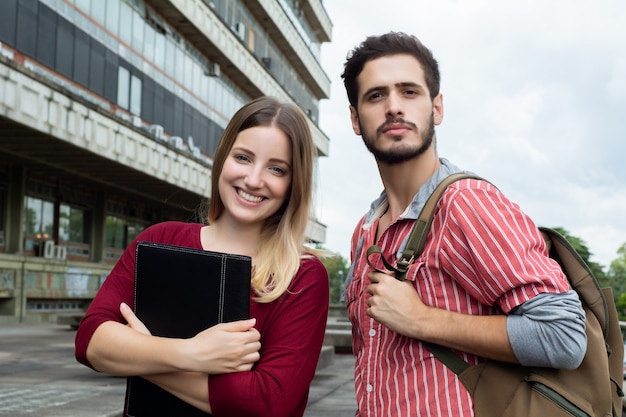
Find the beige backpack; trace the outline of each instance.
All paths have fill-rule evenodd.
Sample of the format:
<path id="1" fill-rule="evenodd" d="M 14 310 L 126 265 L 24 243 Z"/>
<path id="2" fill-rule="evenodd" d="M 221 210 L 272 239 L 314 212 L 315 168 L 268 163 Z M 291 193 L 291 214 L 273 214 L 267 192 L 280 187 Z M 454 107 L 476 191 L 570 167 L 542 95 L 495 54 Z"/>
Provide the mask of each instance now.
<path id="1" fill-rule="evenodd" d="M 426 346 L 432 353 L 455 373 L 473 397 L 475 416 L 480 417 L 555 417 L 578 416 L 611 417 L 621 416 L 623 390 L 622 392 L 624 344 L 611 288 L 601 289 L 590 269 L 563 236 L 554 230 L 547 228 L 540 228 L 552 258 L 560 264 L 569 281 L 571 288 L 578 293 L 586 314 L 587 350 L 582 364 L 576 370 L 530 367 L 490 360 L 471 367 L 449 348 L 426 342 Z M 466 174 L 453 174 L 445 179 L 430 196 L 418 218 L 404 250 L 395 267 L 388 263 L 381 254 L 382 261 L 388 269 L 394 271 L 397 278 L 403 280 L 408 268 L 422 250 L 432 221 L 434 210 L 442 194 L 448 185 L 463 178 L 482 178 Z M 371 254 L 380 252 L 380 247 L 372 246 L 367 251 L 368 261 Z"/>

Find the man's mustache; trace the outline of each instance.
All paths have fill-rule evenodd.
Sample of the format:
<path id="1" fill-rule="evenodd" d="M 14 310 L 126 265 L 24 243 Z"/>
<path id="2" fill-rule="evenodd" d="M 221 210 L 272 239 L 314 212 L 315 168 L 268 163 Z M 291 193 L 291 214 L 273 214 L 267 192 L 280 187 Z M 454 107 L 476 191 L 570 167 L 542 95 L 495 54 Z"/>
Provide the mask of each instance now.
<path id="1" fill-rule="evenodd" d="M 382 125 L 377 128 L 377 134 L 381 134 L 385 128 L 386 128 L 391 125 L 397 124 L 401 124 L 406 126 L 412 129 L 417 131 L 417 126 L 415 123 L 409 122 L 405 120 L 402 118 L 388 118 Z"/>

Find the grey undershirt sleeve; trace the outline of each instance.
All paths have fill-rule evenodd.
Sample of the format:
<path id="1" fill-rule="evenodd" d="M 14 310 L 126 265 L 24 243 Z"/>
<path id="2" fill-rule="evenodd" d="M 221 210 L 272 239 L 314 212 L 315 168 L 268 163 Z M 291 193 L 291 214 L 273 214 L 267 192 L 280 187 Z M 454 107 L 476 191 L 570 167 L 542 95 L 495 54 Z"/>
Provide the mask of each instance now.
<path id="1" fill-rule="evenodd" d="M 547 293 L 541 294 L 513 309 L 507 317 L 506 326 L 512 350 L 520 363 L 525 366 L 536 366 L 569 369 L 574 369 L 580 365 L 586 352 L 585 313 L 576 292 L 572 290 L 564 293 Z"/>

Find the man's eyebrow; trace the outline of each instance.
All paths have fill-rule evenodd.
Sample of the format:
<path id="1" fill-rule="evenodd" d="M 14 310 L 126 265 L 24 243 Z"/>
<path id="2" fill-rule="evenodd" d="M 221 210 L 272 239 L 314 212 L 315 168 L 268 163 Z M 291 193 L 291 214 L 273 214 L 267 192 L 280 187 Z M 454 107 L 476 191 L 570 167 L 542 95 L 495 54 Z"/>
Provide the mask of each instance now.
<path id="1" fill-rule="evenodd" d="M 413 82 L 407 81 L 409 82 L 403 82 L 397 83 L 396 82 L 395 87 L 412 87 L 420 90 L 425 91 L 425 87 L 423 85 Z"/>
<path id="2" fill-rule="evenodd" d="M 423 85 L 410 81 L 400 82 L 393 85 L 397 88 L 402 88 L 411 87 L 421 91 L 426 91 L 426 89 Z M 371 94 L 375 92 L 386 92 L 390 89 L 386 86 L 373 86 L 365 91 L 362 95 L 363 99 L 364 98 Z"/>

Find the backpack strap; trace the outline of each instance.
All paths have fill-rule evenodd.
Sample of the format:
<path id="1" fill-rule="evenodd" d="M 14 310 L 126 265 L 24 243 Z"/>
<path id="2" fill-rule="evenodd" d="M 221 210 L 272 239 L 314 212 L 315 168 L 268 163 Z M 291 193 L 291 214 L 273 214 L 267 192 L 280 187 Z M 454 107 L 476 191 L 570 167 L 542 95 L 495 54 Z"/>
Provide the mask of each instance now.
<path id="1" fill-rule="evenodd" d="M 370 246 L 367 251 L 366 258 L 369 266 L 380 272 L 385 272 L 373 266 L 369 259 L 372 254 L 379 253 L 384 266 L 390 271 L 393 271 L 396 278 L 402 281 L 406 279 L 406 274 L 410 266 L 421 253 L 423 249 L 434 215 L 435 209 L 445 189 L 452 183 L 465 178 L 472 178 L 482 180 L 482 178 L 472 174 L 460 173 L 456 173 L 448 176 L 440 183 L 429 197 L 421 211 L 408 238 L 407 243 L 401 255 L 398 259 L 395 267 L 384 257 L 379 246 L 375 245 Z"/>
<path id="2" fill-rule="evenodd" d="M 405 247 L 397 262 L 397 266 L 393 267 L 383 255 L 381 249 L 376 245 L 370 246 L 367 251 L 367 261 L 369 266 L 380 272 L 384 272 L 373 266 L 369 259 L 370 255 L 376 253 L 380 254 L 382 262 L 387 269 L 394 272 L 396 278 L 402 281 L 406 279 L 406 274 L 410 266 L 421 253 L 425 244 L 426 239 L 434 217 L 434 211 L 443 193 L 450 184 L 462 179 L 471 178 L 486 181 L 482 178 L 473 174 L 461 173 L 456 173 L 448 176 L 440 183 L 429 197 L 416 220 Z M 432 354 L 454 372 L 458 375 L 470 366 L 470 365 L 457 355 L 449 348 L 429 342 L 421 341 Z"/>
<path id="3" fill-rule="evenodd" d="M 459 375 L 471 366 L 464 360 L 456 354 L 450 348 L 430 342 L 422 341 L 422 343 L 436 358 L 457 375 Z"/>

